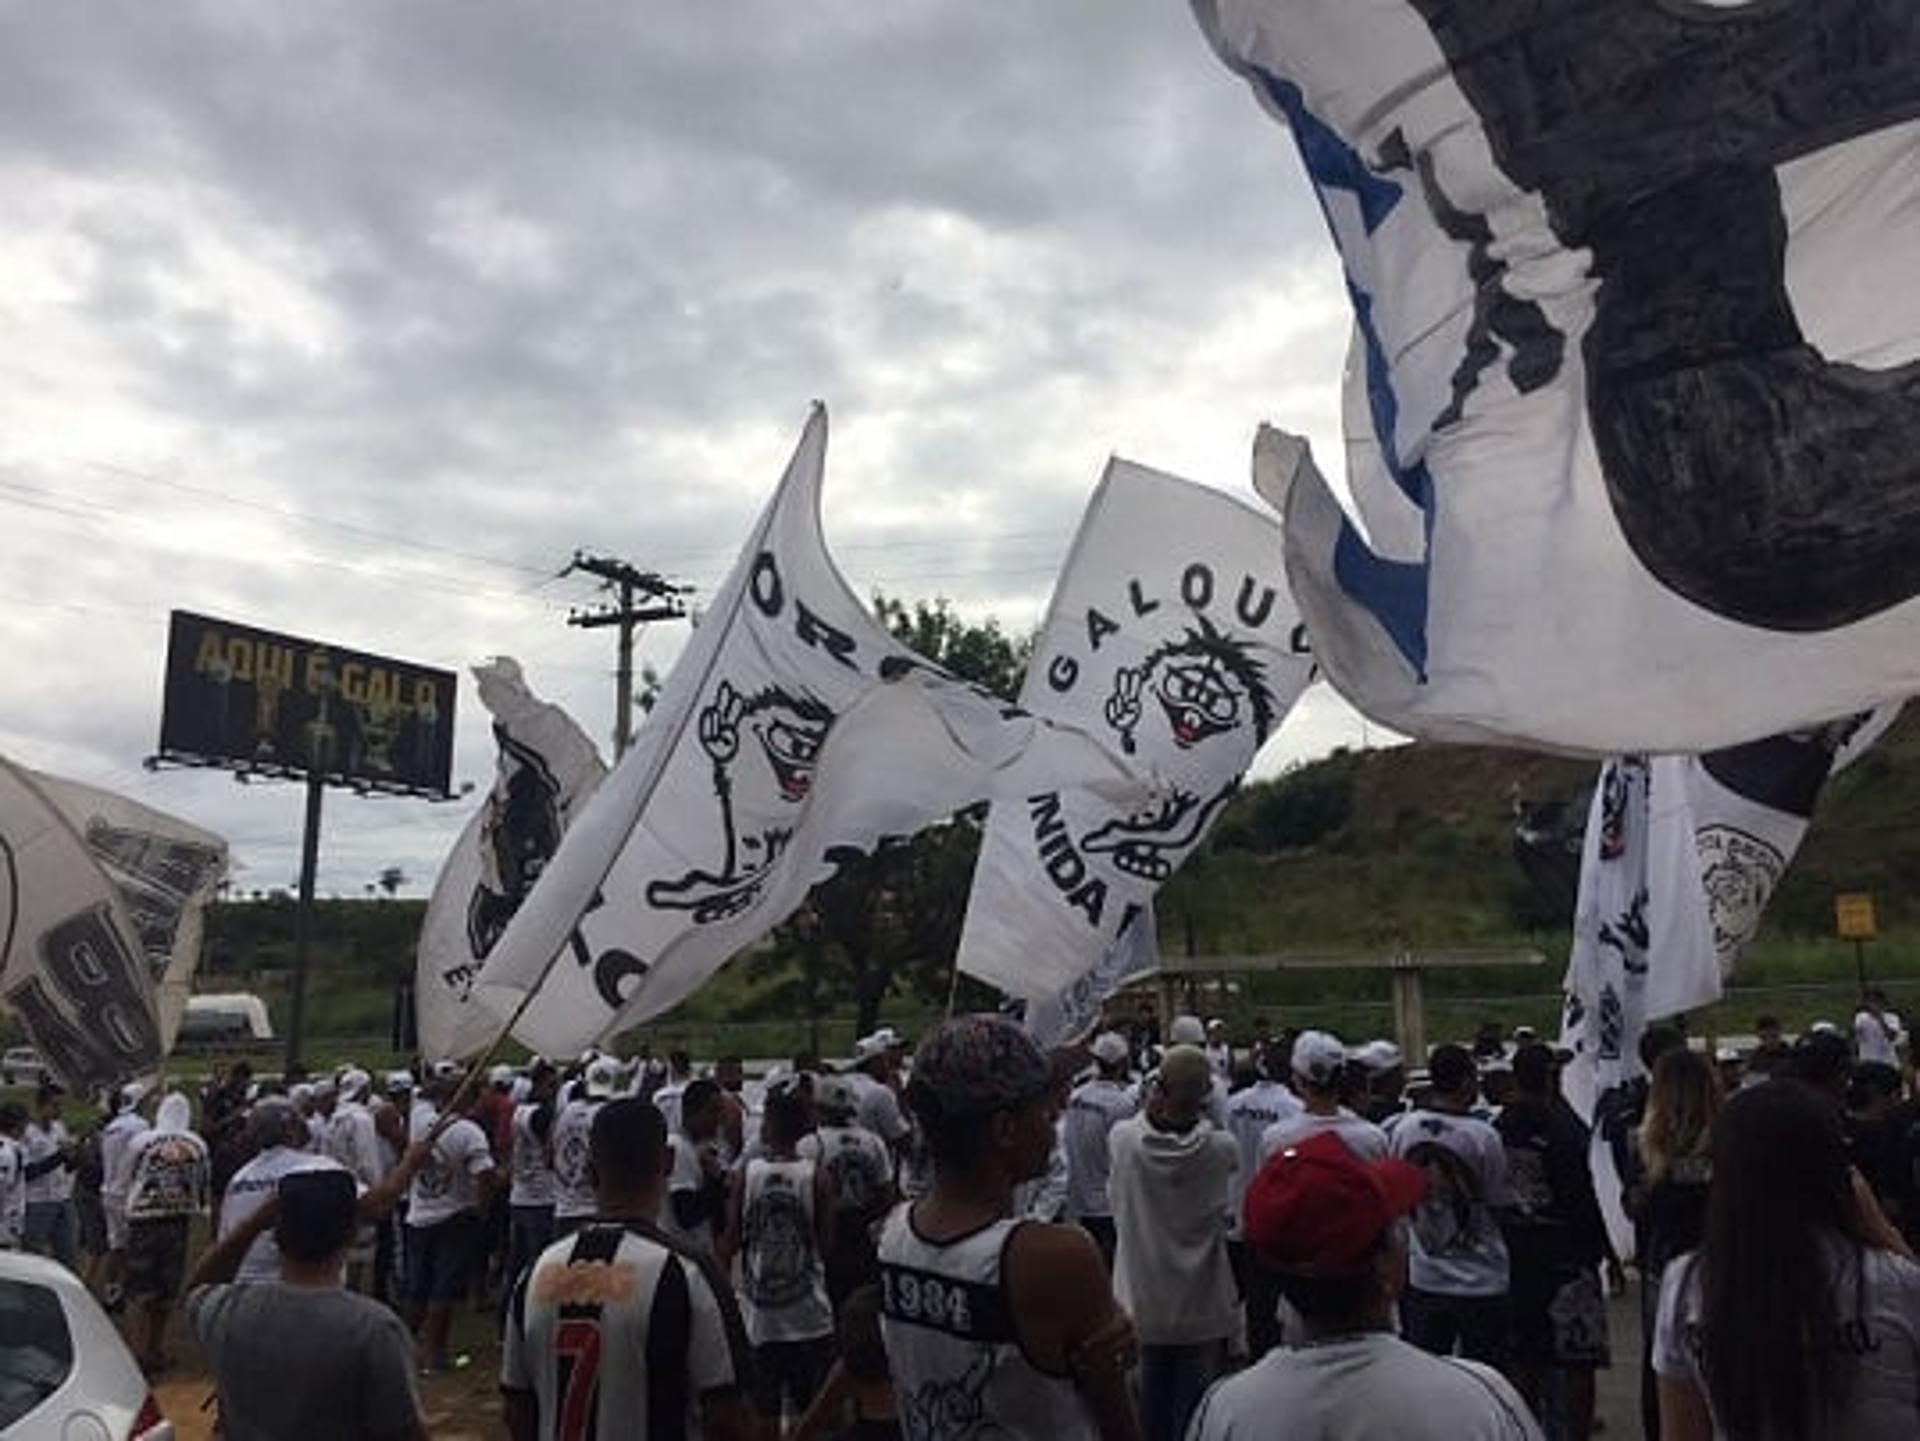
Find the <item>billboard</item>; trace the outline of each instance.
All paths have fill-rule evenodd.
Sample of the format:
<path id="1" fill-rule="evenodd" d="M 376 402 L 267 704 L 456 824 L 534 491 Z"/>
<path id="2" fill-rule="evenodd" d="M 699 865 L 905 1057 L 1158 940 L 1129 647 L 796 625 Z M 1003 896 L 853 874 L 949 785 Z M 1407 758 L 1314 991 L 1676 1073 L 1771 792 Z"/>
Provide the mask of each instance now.
<path id="1" fill-rule="evenodd" d="M 436 797 L 449 796 L 456 688 L 454 673 L 175 610 L 171 618 L 158 760 L 290 777 L 314 775 L 355 789 Z"/>

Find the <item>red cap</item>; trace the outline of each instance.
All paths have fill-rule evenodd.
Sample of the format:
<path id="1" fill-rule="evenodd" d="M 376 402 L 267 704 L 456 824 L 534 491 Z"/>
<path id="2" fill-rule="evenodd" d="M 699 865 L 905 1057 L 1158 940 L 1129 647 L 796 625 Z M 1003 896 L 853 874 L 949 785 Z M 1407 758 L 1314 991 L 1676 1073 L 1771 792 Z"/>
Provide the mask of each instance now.
<path id="1" fill-rule="evenodd" d="M 1263 1263 L 1276 1270 L 1301 1276 L 1337 1277 L 1361 1271 L 1384 1229 L 1418 1205 L 1427 1190 L 1424 1171 L 1394 1158 L 1369 1163 L 1356 1157 L 1335 1133 L 1323 1130 L 1272 1155 L 1251 1182 L 1244 1201 L 1244 1234 Z"/>

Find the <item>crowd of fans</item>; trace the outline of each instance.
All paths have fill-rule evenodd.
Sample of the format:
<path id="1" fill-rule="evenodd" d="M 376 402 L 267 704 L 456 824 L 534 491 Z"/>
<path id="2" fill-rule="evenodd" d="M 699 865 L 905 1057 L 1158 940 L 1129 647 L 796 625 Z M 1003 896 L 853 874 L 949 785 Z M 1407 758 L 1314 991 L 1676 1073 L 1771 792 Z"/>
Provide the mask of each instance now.
<path id="1" fill-rule="evenodd" d="M 68 1134 L 57 1086 L 0 1111 L 0 1244 L 36 1249 L 82 1271 L 123 1321 L 142 1365 L 163 1371 L 177 1305 L 211 1358 L 226 1438 L 423 1437 L 417 1375 L 471 1365 L 455 1341 L 457 1310 L 483 1307 L 501 1333 L 500 1391 L 511 1437 L 1076 1438 L 1579 1438 L 1595 1434 L 1596 1372 L 1612 1363 L 1606 1296 L 1638 1270 L 1644 1434 L 1674 1441 L 1920 1435 L 1920 1106 L 1908 1098 L 1898 1017 L 1873 993 L 1847 1032 L 1819 1024 L 1791 1043 L 1765 1018 L 1752 1051 L 1705 1053 L 1663 1027 L 1644 1036 L 1645 1079 L 1602 1100 L 1596 1139 L 1560 1096 L 1562 1055 L 1524 1031 L 1436 1047 L 1412 1073 L 1391 1041 L 1350 1046 L 1323 1030 L 1246 1036 L 1183 1015 L 1162 1030 L 1146 1009 L 1068 1051 L 1043 1054 L 1014 1022 L 974 1015 L 934 1027 L 911 1055 L 890 1029 L 863 1038 L 842 1068 L 804 1056 L 750 1083 L 741 1064 L 587 1056 L 467 1074 L 447 1062 L 377 1077 L 359 1068 L 265 1085 L 239 1064 L 188 1095 L 123 1087 L 85 1137 Z M 215 1238 L 189 1268 L 194 1217 L 206 1212 Z"/>

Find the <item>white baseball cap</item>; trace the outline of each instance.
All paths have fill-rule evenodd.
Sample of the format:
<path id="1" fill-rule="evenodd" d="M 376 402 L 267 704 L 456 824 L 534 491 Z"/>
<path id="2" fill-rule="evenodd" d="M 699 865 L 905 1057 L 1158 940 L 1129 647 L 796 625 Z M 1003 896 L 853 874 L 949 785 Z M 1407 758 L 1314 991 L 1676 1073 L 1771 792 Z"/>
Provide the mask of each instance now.
<path id="1" fill-rule="evenodd" d="M 1205 1028 L 1199 1017 L 1192 1015 L 1181 1015 L 1174 1018 L 1169 1028 L 1168 1039 L 1169 1045 L 1186 1045 L 1204 1046 L 1206 1042 L 1206 1033 Z"/>
<path id="2" fill-rule="evenodd" d="M 883 1027 L 856 1041 L 853 1054 L 854 1062 L 860 1063 L 901 1048 L 902 1043 L 896 1032 L 891 1027 Z"/>
<path id="3" fill-rule="evenodd" d="M 1109 1066 L 1119 1064 L 1131 1054 L 1127 1041 L 1115 1031 L 1104 1031 L 1095 1037 L 1089 1048 L 1090 1052 L 1095 1059 Z"/>
<path id="4" fill-rule="evenodd" d="M 365 1070 L 355 1067 L 349 1067 L 342 1070 L 338 1078 L 338 1085 L 342 1094 L 350 1098 L 365 1094 L 370 1089 L 372 1082 L 371 1075 Z"/>
<path id="5" fill-rule="evenodd" d="M 1301 1033 L 1294 1042 L 1291 1065 L 1295 1076 L 1319 1085 L 1329 1084 L 1348 1058 L 1347 1048 L 1335 1036 L 1322 1031 L 1310 1030 Z"/>
<path id="6" fill-rule="evenodd" d="M 391 1071 L 386 1076 L 385 1089 L 388 1094 L 395 1094 L 412 1090 L 416 1084 L 411 1072 L 403 1069 Z"/>
<path id="7" fill-rule="evenodd" d="M 508 1084 L 515 1078 L 515 1072 L 513 1066 L 503 1063 L 499 1063 L 491 1067 L 488 1073 L 489 1083 L 495 1087 Z"/>
<path id="8" fill-rule="evenodd" d="M 1403 1064 L 1403 1057 L 1399 1048 L 1394 1042 L 1383 1039 L 1375 1039 L 1360 1046 L 1352 1052 L 1352 1058 L 1371 1073 L 1378 1074 L 1398 1068 Z"/>
<path id="9" fill-rule="evenodd" d="M 583 1075 L 583 1085 L 587 1096 L 597 1099 L 609 1099 L 620 1093 L 625 1070 L 616 1059 L 602 1056 L 588 1065 Z"/>
<path id="10" fill-rule="evenodd" d="M 850 1118 L 857 1112 L 858 1096 L 851 1078 L 838 1075 L 825 1075 L 816 1080 L 813 1091 L 814 1103 L 824 1119 Z"/>

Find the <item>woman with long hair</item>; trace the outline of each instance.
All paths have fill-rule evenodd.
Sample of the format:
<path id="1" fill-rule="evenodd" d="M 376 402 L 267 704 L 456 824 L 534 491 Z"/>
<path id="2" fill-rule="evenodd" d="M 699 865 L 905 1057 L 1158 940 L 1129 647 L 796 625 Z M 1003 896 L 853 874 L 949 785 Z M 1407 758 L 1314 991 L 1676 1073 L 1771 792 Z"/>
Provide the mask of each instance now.
<path id="1" fill-rule="evenodd" d="M 1654 1346 L 1663 1441 L 1886 1441 L 1920 1435 L 1920 1267 L 1847 1160 L 1837 1113 L 1828 1100 L 1796 1082 L 1781 1080 L 1744 1090 L 1723 1107 L 1714 1130 L 1713 1177 L 1704 1245 L 1668 1266 L 1662 1287 Z"/>
<path id="2" fill-rule="evenodd" d="M 1661 1055 L 1652 1068 L 1644 1116 L 1635 1138 L 1640 1165 L 1638 1178 L 1625 1200 L 1634 1223 L 1641 1284 L 1642 1349 L 1641 1410 L 1646 1441 L 1661 1441 L 1657 1392 L 1651 1357 L 1661 1280 L 1669 1262 L 1703 1243 L 1711 1169 L 1713 1126 L 1721 1104 L 1721 1088 L 1713 1067 L 1705 1056 L 1682 1045 Z"/>

